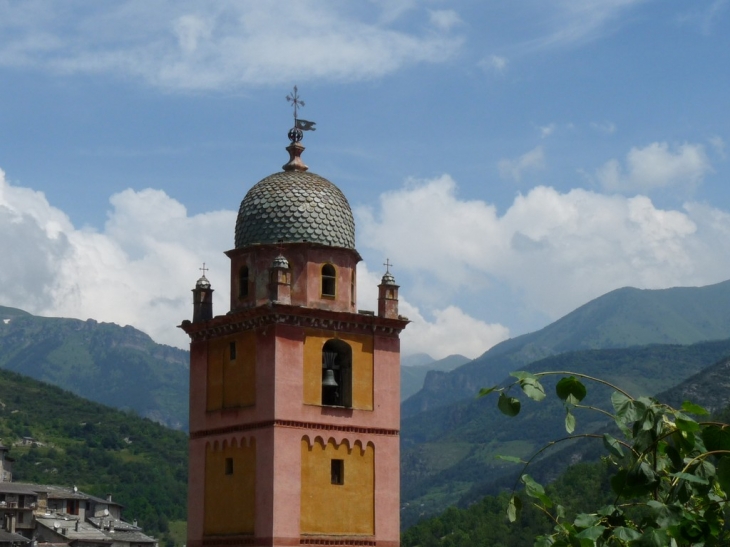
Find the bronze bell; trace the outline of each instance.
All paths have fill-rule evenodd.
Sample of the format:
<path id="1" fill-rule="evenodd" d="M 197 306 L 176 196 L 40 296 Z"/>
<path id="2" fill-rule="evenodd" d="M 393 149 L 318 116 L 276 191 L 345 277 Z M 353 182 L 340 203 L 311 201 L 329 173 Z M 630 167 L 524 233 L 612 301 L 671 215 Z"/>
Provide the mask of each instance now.
<path id="1" fill-rule="evenodd" d="M 334 376 L 334 371 L 331 369 L 326 369 L 325 372 L 324 378 L 322 382 L 323 387 L 338 387 L 337 383 Z"/>

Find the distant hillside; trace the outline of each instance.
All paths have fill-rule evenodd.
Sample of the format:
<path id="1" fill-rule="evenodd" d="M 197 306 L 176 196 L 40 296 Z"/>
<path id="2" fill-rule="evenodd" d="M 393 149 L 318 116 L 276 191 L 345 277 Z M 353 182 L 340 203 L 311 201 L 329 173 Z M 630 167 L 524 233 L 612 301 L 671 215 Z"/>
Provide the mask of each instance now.
<path id="1" fill-rule="evenodd" d="M 476 390 L 470 398 L 405 419 L 401 425 L 401 500 L 409 506 L 402 512 L 403 527 L 410 525 L 422 514 L 435 514 L 473 492 L 483 492 L 481 485 L 493 483 L 506 473 L 514 473 L 512 466 L 494 458 L 498 454 L 526 457 L 550 440 L 562 437 L 564 433 L 564 410 L 558 401 L 551 397 L 538 404 L 521 396 L 523 407 L 519 417 L 508 419 L 499 412 L 493 399 L 476 399 Z M 522 368 L 531 371 L 568 370 L 596 376 L 613 382 L 635 395 L 650 395 L 665 391 L 730 355 L 730 340 L 705 342 L 688 346 L 668 345 L 653 345 L 634 348 L 569 352 L 547 358 Z M 581 429 L 601 425 L 604 421 L 599 415 L 576 411 Z M 608 400 L 604 389 L 592 386 L 585 404 L 606 405 Z M 546 390 L 552 390 L 554 380 L 545 380 Z M 724 386 L 727 380 L 722 380 L 717 386 Z M 723 373 L 719 368 L 716 379 Z"/>
<path id="2" fill-rule="evenodd" d="M 402 404 L 402 415 L 406 417 L 472 396 L 480 387 L 497 382 L 509 373 L 539 359 L 564 352 L 586 349 L 618 348 L 649 344 L 689 344 L 706 340 L 718 340 L 730 337 L 730 280 L 712 286 L 675 288 L 660 290 L 618 289 L 589 302 L 555 322 L 536 332 L 523 335 L 496 345 L 481 357 L 451 372 L 431 372 L 426 378 L 423 389 Z"/>
<path id="3" fill-rule="evenodd" d="M 38 317 L 14 308 L 0 307 L 0 368 L 14 371 L 63 388 L 85 398 L 125 410 L 130 410 L 175 429 L 186 429 L 188 422 L 188 407 L 189 361 L 188 352 L 155 343 L 149 336 L 130 326 L 122 327 L 115 324 L 73 319 Z"/>
<path id="4" fill-rule="evenodd" d="M 424 520 L 403 533 L 402 546 L 444 545 L 443 538 L 454 538 L 447 544 L 452 547 L 500 544 L 516 547 L 533 545 L 535 536 L 549 532 L 552 523 L 528 504 L 518 525 L 504 526 L 504 519 L 509 491 L 521 469 L 520 465 L 513 465 L 509 471 L 492 483 L 480 483 L 458 501 L 458 507 L 450 507 L 443 514 Z M 594 508 L 611 503 L 614 498 L 607 484 L 608 478 L 606 467 L 598 461 L 606 453 L 601 442 L 580 441 L 562 448 L 558 445 L 547 453 L 547 457 L 531 465 L 528 473 L 543 484 L 549 484 L 548 489 L 565 507 L 568 514 L 590 507 Z M 656 395 L 657 399 L 678 408 L 685 399 L 700 404 L 714 413 L 713 419 L 727 422 L 730 417 L 730 359 L 725 358 L 694 375 L 677 386 Z M 601 430 L 612 429 L 613 425 L 607 422 L 601 426 Z M 502 420 L 508 424 L 511 419 L 503 415 Z M 416 504 L 424 516 L 428 514 Z M 568 465 L 582 462 L 567 469 Z"/>
<path id="5" fill-rule="evenodd" d="M 8 371 L 0 370 L 0 437 L 3 445 L 11 448 L 9 456 L 14 458 L 13 480 L 45 484 L 76 485 L 83 491 L 102 497 L 113 492 L 115 500 L 124 505 L 126 518 L 139 520 L 146 532 L 155 535 L 166 531 L 168 520 L 186 520 L 187 472 L 187 435 L 179 431 L 174 431 L 152 421 L 83 399 L 59 388 Z M 15 444 L 24 437 L 33 437 L 35 446 L 19 446 Z"/>
<path id="6" fill-rule="evenodd" d="M 401 362 L 401 402 L 417 392 L 423 387 L 424 381 L 428 373 L 433 370 L 447 372 L 465 364 L 471 360 L 461 355 L 452 355 L 437 361 L 425 354 L 419 354 L 414 356 L 421 364 L 409 365 L 409 358 L 404 358 Z"/>

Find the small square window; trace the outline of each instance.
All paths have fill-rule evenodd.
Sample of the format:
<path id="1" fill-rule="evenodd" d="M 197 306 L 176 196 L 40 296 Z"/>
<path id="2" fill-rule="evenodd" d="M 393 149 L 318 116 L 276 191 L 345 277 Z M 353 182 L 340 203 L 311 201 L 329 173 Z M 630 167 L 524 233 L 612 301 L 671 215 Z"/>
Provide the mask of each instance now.
<path id="1" fill-rule="evenodd" d="M 228 475 L 232 475 L 233 473 L 233 458 L 226 458 L 225 461 L 225 474 Z"/>
<path id="2" fill-rule="evenodd" d="M 234 342 L 230 342 L 229 348 L 230 356 L 230 360 L 235 360 L 236 358 L 236 343 Z"/>
<path id="3" fill-rule="evenodd" d="M 331 484 L 338 485 L 344 485 L 344 460 L 337 459 L 333 459 L 331 462 Z"/>

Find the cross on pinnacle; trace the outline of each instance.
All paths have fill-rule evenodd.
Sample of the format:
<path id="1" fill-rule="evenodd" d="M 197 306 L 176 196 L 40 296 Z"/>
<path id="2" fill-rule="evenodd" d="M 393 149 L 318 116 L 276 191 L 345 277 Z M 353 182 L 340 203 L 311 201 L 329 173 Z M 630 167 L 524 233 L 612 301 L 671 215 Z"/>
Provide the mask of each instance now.
<path id="1" fill-rule="evenodd" d="M 304 101 L 300 100 L 298 93 L 298 89 L 296 85 L 295 85 L 292 92 L 286 96 L 286 100 L 292 104 L 294 110 L 294 114 L 295 124 L 296 126 L 296 122 L 298 115 L 298 107 L 302 107 L 305 106 Z"/>
<path id="2" fill-rule="evenodd" d="M 386 274 L 389 273 L 390 273 L 389 270 L 390 267 L 394 266 L 394 264 L 390 263 L 388 258 L 386 258 L 386 262 L 382 265 L 385 265 L 386 267 Z"/>
<path id="3" fill-rule="evenodd" d="M 198 268 L 203 272 L 203 277 L 205 277 L 205 272 L 210 270 L 208 269 L 210 268 L 206 268 L 205 263 L 204 261 L 202 268 Z"/>

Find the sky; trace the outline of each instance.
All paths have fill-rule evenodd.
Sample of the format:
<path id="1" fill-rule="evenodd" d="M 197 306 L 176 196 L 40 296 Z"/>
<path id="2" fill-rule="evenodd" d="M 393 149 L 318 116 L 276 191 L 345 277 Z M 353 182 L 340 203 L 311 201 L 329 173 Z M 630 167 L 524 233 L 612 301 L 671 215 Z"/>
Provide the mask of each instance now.
<path id="1" fill-rule="evenodd" d="M 42 314 L 135 325 L 161 343 L 187 347 L 186 336 L 175 326 L 192 315 L 191 291 L 205 261 L 215 291 L 215 314 L 228 311 L 229 263 L 223 252 L 233 247 L 236 212 L 249 187 L 284 165 L 293 112 L 285 98 L 296 84 L 305 103 L 299 117 L 316 122 L 316 131 L 305 133 L 303 158 L 310 170 L 332 181 L 346 194 L 356 216 L 356 245 L 363 259 L 358 271 L 358 308 L 373 309 L 386 257 L 400 286 L 400 310 L 413 321 L 402 335 L 403 354 L 426 353 L 437 359 L 456 353 L 475 358 L 501 340 L 538 329 L 604 293 L 626 286 L 649 289 L 710 284 L 730 279 L 730 0 L 476 0 L 250 1 L 120 0 L 116 2 L 0 0 L 0 304 Z"/>

